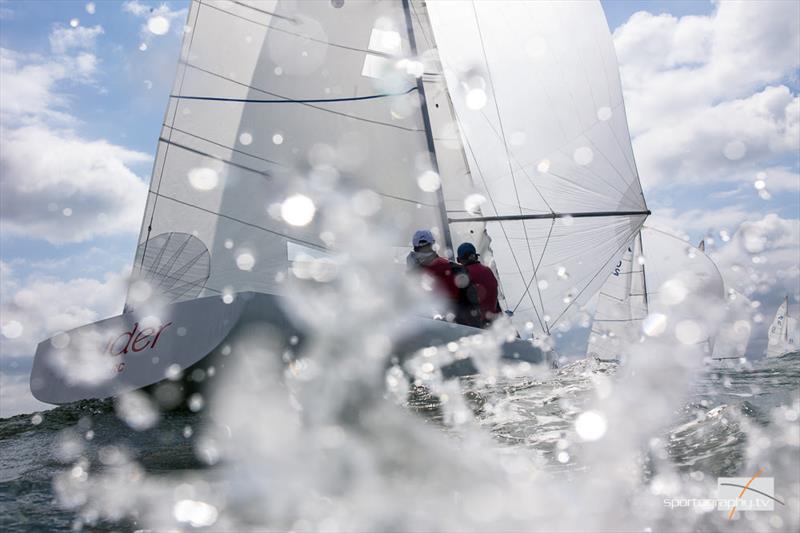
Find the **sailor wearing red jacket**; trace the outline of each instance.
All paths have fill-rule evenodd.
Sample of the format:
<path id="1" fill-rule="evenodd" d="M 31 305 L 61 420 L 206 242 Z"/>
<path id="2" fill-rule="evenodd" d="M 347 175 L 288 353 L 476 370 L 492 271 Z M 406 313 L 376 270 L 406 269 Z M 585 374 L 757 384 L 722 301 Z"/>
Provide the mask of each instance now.
<path id="1" fill-rule="evenodd" d="M 501 310 L 498 300 L 498 282 L 491 269 L 479 262 L 479 256 L 473 243 L 465 242 L 458 247 L 457 256 L 458 262 L 466 267 L 471 282 L 477 288 L 478 300 L 484 325 L 484 327 L 488 326 L 495 318 L 501 314 Z"/>
<path id="2" fill-rule="evenodd" d="M 406 259 L 406 265 L 409 270 L 420 269 L 432 277 L 437 291 L 453 303 L 457 302 L 459 297 L 459 289 L 456 285 L 453 270 L 449 260 L 439 256 L 433 249 L 434 238 L 430 230 L 417 230 L 412 239 L 413 251 L 409 253 Z"/>

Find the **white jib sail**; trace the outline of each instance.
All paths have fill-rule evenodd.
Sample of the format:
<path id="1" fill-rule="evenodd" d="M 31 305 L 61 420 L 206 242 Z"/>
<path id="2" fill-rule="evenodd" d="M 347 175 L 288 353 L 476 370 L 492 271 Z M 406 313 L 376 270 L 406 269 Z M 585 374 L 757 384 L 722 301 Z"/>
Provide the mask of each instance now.
<path id="1" fill-rule="evenodd" d="M 609 265 L 615 263 L 646 218 L 647 212 L 631 148 L 615 53 L 600 2 L 570 1 L 504 2 L 429 1 L 427 5 L 439 53 L 467 153 L 472 175 L 484 200 L 481 217 L 457 211 L 450 213 L 451 227 L 474 222 L 486 222 L 507 305 L 515 313 L 516 326 L 546 333 L 595 293 L 605 279 Z"/>
<path id="2" fill-rule="evenodd" d="M 642 321 L 646 319 L 648 314 L 648 304 L 645 277 L 645 269 L 641 234 L 637 234 L 632 244 L 628 247 L 620 260 L 612 266 L 610 274 L 598 294 L 597 304 L 587 348 L 587 356 L 605 360 L 618 360 L 627 344 L 634 342 L 643 334 L 641 329 Z"/>
<path id="3" fill-rule="evenodd" d="M 313 207 L 301 200 L 286 211 L 282 203 L 288 197 L 322 187 L 369 189 L 380 195 L 382 210 L 395 218 L 397 242 L 386 242 L 387 247 L 407 247 L 414 230 L 425 226 L 441 234 L 445 227 L 438 190 L 419 186 L 417 178 L 433 170 L 417 80 L 406 58 L 413 57 L 406 13 L 402 2 L 192 1 L 178 71 L 162 129 L 133 274 L 144 279 L 145 290 L 133 283 L 127 301 L 134 306 L 140 293 L 156 292 L 171 301 L 236 291 L 281 292 L 281 280 L 290 264 L 290 245 L 325 250 L 324 229 L 309 221 Z"/>
<path id="4" fill-rule="evenodd" d="M 796 337 L 797 333 L 797 322 L 794 318 L 789 316 L 788 301 L 787 295 L 777 311 L 768 333 L 768 343 L 766 353 L 767 357 L 777 357 L 798 349 L 800 346 Z"/>

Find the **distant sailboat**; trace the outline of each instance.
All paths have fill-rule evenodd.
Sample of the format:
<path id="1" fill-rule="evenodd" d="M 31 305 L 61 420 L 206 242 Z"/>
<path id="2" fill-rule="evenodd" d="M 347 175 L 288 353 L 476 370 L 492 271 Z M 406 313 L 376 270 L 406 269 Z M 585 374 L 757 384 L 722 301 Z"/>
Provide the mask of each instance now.
<path id="1" fill-rule="evenodd" d="M 504 306 L 523 335 L 543 338 L 594 294 L 648 215 L 633 157 L 613 44 L 600 2 L 318 1 L 192 1 L 178 70 L 162 127 L 124 314 L 65 333 L 39 343 L 30 384 L 36 398 L 53 404 L 109 396 L 152 385 L 179 372 L 206 368 L 246 323 L 268 322 L 286 344 L 305 335 L 283 311 L 282 296 L 299 255 L 336 252 L 322 227 L 305 212 L 298 222 L 267 209 L 303 192 L 308 183 L 340 176 L 339 187 L 371 190 L 381 198 L 382 213 L 396 221 L 396 231 L 384 252 L 407 248 L 410 235 L 419 227 L 431 227 L 447 254 L 468 240 L 498 272 Z M 419 316 L 407 341 L 400 340 L 396 350 L 414 350 L 480 333 L 472 328 Z M 511 340 L 502 347 L 504 357 L 546 363 L 546 355 L 529 341 Z"/>
<path id="2" fill-rule="evenodd" d="M 788 296 L 786 296 L 777 311 L 774 319 L 768 331 L 768 343 L 766 353 L 767 358 L 773 358 L 782 356 L 800 349 L 800 340 L 798 337 L 798 321 L 793 317 L 789 316 Z"/>
<path id="3" fill-rule="evenodd" d="M 705 315 L 704 311 L 721 307 L 725 297 L 723 280 L 715 264 L 705 254 L 696 254 L 693 247 L 682 240 L 656 229 L 645 227 L 637 235 L 621 259 L 611 267 L 607 280 L 598 293 L 596 308 L 588 343 L 586 356 L 603 361 L 617 361 L 628 351 L 631 345 L 644 338 L 648 316 L 663 315 L 665 321 L 673 320 L 671 308 L 689 300 L 707 305 L 705 309 L 685 305 L 678 320 L 690 321 L 696 328 L 696 340 L 687 335 L 680 339 L 682 343 L 697 345 L 710 355 L 714 352 L 718 333 L 714 320 Z M 663 326 L 674 328 L 675 324 L 666 321 Z"/>

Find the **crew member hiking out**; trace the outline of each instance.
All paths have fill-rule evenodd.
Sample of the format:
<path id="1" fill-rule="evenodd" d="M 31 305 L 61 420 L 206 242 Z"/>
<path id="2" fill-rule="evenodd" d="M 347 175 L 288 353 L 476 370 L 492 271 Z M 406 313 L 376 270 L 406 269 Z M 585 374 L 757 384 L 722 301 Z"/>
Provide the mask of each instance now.
<path id="1" fill-rule="evenodd" d="M 433 248 L 435 240 L 431 232 L 427 230 L 417 230 L 412 239 L 413 251 L 409 253 L 406 259 L 406 263 L 408 271 L 421 270 L 432 278 L 434 288 L 446 301 L 448 308 L 444 314 L 448 320 L 475 327 L 482 327 L 482 320 L 476 287 L 471 283 L 467 269 L 463 266 L 439 256 Z"/>
<path id="2" fill-rule="evenodd" d="M 458 262 L 467 270 L 471 283 L 476 289 L 482 327 L 488 327 L 502 312 L 498 300 L 498 282 L 491 269 L 479 262 L 479 255 L 473 243 L 465 242 L 459 246 L 457 253 Z"/>

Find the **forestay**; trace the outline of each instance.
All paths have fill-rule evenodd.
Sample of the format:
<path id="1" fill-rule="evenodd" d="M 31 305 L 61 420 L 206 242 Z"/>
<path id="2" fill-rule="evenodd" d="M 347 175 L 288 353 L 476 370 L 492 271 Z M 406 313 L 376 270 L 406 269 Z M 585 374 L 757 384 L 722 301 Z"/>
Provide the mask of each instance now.
<path id="1" fill-rule="evenodd" d="M 398 60 L 412 55 L 406 11 L 400 2 L 194 1 L 190 8 L 177 75 L 160 136 L 134 271 L 172 302 L 227 291 L 281 292 L 280 280 L 289 265 L 287 242 L 321 250 L 331 243 L 322 239 L 322 229 L 314 223 L 292 226 L 282 219 L 276 206 L 292 194 L 333 187 L 339 190 L 370 188 L 381 196 L 383 212 L 394 219 L 397 239 L 386 246 L 407 246 L 409 237 L 417 227 L 431 227 L 441 233 L 444 224 L 437 190 L 420 189 L 416 178 L 433 168 L 413 64 Z M 210 268 L 194 268 L 196 261 L 210 259 Z M 191 255 L 180 243 L 191 242 Z"/>
<path id="2" fill-rule="evenodd" d="M 508 306 L 514 313 L 519 326 L 529 322 L 537 331 L 549 333 L 552 327 L 596 292 L 607 276 L 608 266 L 616 262 L 648 215 L 632 153 L 615 54 L 600 2 L 501 2 L 432 1 L 427 4 L 438 49 L 474 179 L 486 201 L 479 216 L 454 210 L 450 213 L 451 227 L 485 220 Z"/>

